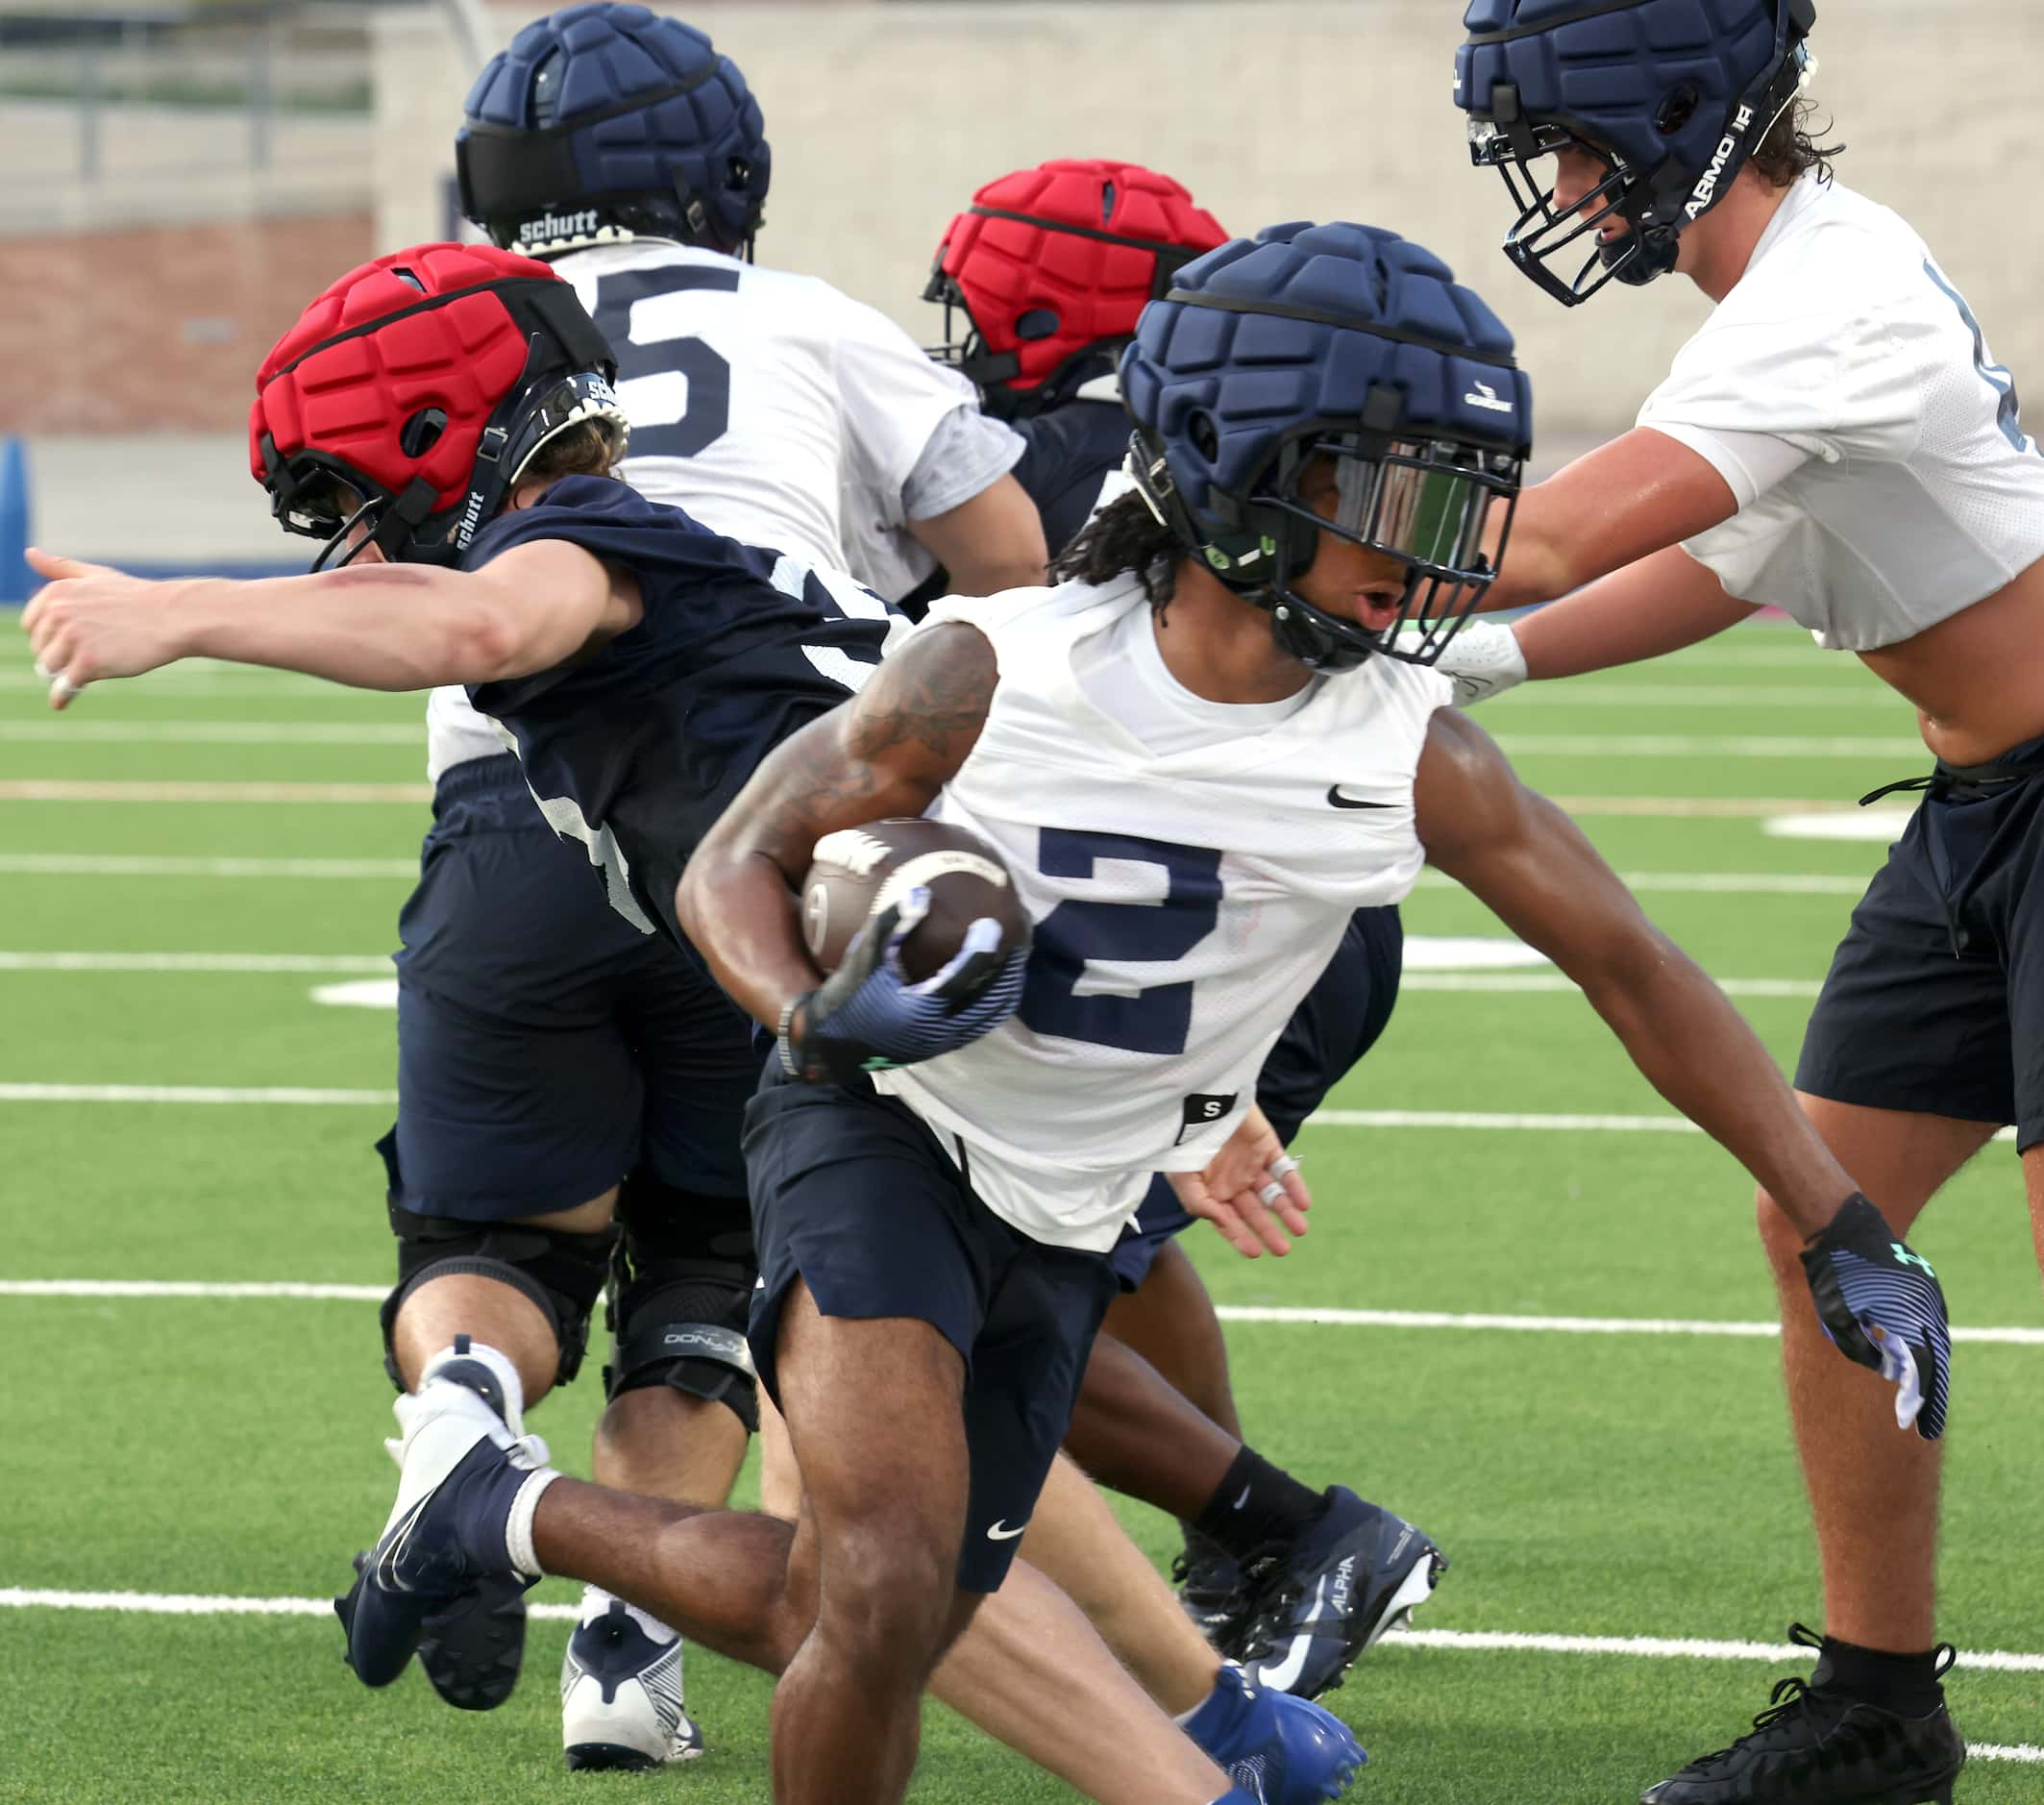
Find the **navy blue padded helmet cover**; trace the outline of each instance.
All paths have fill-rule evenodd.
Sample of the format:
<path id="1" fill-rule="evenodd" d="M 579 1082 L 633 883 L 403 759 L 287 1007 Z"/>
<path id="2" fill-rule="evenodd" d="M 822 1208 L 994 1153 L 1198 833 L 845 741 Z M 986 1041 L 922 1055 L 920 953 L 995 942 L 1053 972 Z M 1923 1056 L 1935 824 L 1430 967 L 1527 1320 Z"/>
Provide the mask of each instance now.
<path id="1" fill-rule="evenodd" d="M 1682 171 L 1697 176 L 1709 165 L 1739 98 L 1777 62 L 1782 0 L 1646 0 L 1590 12 L 1584 0 L 1471 0 L 1463 23 L 1473 38 L 1493 33 L 1515 34 L 1501 41 L 1465 43 L 1457 51 L 1456 105 L 1482 117 L 1492 117 L 1492 91 L 1500 82 L 1517 86 L 1523 114 L 1532 123 L 1555 123 L 1615 153 L 1639 175 L 1650 175 L 1670 160 Z"/>
<path id="2" fill-rule="evenodd" d="M 724 236 L 734 241 L 749 230 L 749 218 L 767 194 L 771 164 L 761 111 L 736 65 L 716 51 L 706 34 L 638 5 L 598 1 L 564 9 L 525 27 L 484 69 L 467 98 L 465 112 L 475 123 L 521 132 L 573 125 L 577 119 L 628 107 L 633 98 L 687 85 L 687 91 L 593 122 L 569 134 L 584 195 L 673 192 L 676 174 L 702 201 Z M 549 86 L 544 118 L 535 112 L 535 74 L 558 50 L 561 54 Z M 728 186 L 729 161 L 743 157 L 750 169 L 742 189 Z"/>
<path id="3" fill-rule="evenodd" d="M 1286 440 L 1324 430 L 1355 433 L 1374 388 L 1393 388 L 1401 399 L 1400 417 L 1389 436 L 1479 441 L 1521 454 L 1530 447 L 1532 397 L 1528 377 L 1510 363 L 1514 339 L 1497 316 L 1435 256 L 1392 232 L 1343 222 L 1269 227 L 1254 240 L 1234 239 L 1184 266 L 1172 289 L 1254 307 L 1270 303 L 1330 316 L 1340 325 L 1164 299 L 1149 303 L 1120 366 L 1128 410 L 1167 459 L 1174 486 L 1204 537 L 1237 529 L 1232 507 L 1214 507 L 1213 488 L 1245 500 Z M 1429 341 L 1417 344 L 1377 334 L 1375 326 Z"/>

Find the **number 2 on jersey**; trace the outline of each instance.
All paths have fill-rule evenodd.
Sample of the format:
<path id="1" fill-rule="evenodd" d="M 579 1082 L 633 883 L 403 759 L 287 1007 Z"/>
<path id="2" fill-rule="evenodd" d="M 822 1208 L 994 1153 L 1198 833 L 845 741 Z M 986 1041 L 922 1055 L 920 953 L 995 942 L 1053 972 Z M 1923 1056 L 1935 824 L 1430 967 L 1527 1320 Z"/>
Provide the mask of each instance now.
<path id="1" fill-rule="evenodd" d="M 736 269 L 685 265 L 605 274 L 598 279 L 594 322 L 617 354 L 619 397 L 632 422 L 628 456 L 694 457 L 721 437 L 729 426 L 730 374 L 729 362 L 702 338 L 690 335 L 656 336 L 656 328 L 643 325 L 639 335 L 632 332 L 635 306 L 687 290 L 737 291 L 741 277 Z"/>
<path id="2" fill-rule="evenodd" d="M 1034 1032 L 1148 1053 L 1174 1054 L 1184 1051 L 1190 1029 L 1194 987 L 1191 980 L 1154 985 L 1130 995 L 1078 993 L 1090 960 L 1165 964 L 1182 959 L 1217 927 L 1221 891 L 1219 852 L 1137 836 L 1045 828 L 1040 835 L 1038 867 L 1047 876 L 1086 880 L 1095 878 L 1097 861 L 1109 859 L 1161 867 L 1167 876 L 1167 893 L 1160 903 L 1131 903 L 1068 899 L 1037 924 L 1019 1017 Z"/>

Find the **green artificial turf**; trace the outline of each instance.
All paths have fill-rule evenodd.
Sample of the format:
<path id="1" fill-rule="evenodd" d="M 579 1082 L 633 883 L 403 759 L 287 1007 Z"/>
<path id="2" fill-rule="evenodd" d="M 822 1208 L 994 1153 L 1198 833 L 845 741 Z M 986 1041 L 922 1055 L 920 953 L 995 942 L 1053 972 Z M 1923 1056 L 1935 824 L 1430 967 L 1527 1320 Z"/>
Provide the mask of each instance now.
<path id="1" fill-rule="evenodd" d="M 1242 1414 L 1258 1447 L 1317 1483 L 1343 1480 L 1426 1525 L 1454 1559 L 1421 1629 L 1773 1642 L 1822 1608 L 1771 1340 L 1240 1321 L 1228 1330 Z M 387 1398 L 371 1301 L 0 1296 L 10 1363 L 0 1588 L 320 1600 L 388 1509 Z M 647 1779 L 570 1778 L 560 1770 L 553 1684 L 566 1625 L 535 1622 L 522 1690 L 493 1717 L 447 1712 L 414 1674 L 371 1694 L 346 1673 L 332 1618 L 88 1610 L 0 1607 L 0 1800 L 765 1800 L 766 1681 L 702 1651 L 690 1656 L 688 1695 L 712 1750 L 701 1764 Z M 1302 1136 L 1316 1228 L 1292 1259 L 1242 1262 L 1211 1239 L 1191 1243 L 1222 1306 L 1763 1322 L 1774 1308 L 1743 1174 L 1704 1138 L 1671 1134 L 1318 1124 Z M 386 955 L 426 811 L 418 802 L 28 800 L 20 783 L 420 784 L 423 743 L 66 741 L 27 684 L 0 692 L 1 952 L 292 953 L 359 960 Z M 0 1101 L 10 1206 L 0 1278 L 384 1282 L 391 1262 L 374 1142 L 388 1107 Z M 1743 1726 L 1785 1667 L 1742 1660 L 1494 1651 L 1392 1641 L 1331 1697 L 1372 1751 L 1355 1796 L 1384 1805 L 1613 1805 Z M 1661 666 L 1511 696 L 1482 712 L 1534 782 L 1569 798 L 1843 800 L 1912 769 L 1908 712 L 1848 660 L 1819 656 L 1787 632 L 1752 628 Z M 0 970 L 0 1084 L 310 1087 L 383 1092 L 393 1083 L 394 1018 L 311 1000 L 344 975 Z M 1329 1100 L 1335 1110 L 1662 1116 L 1668 1113 L 1574 995 L 1411 987 L 1383 1044 Z M 1943 1632 L 1966 1648 L 2044 1651 L 2036 1529 L 2044 1481 L 2044 1347 L 1962 1344 L 1958 1354 L 1945 1536 Z M 2042 1327 L 2044 1313 L 2014 1155 L 1993 1147 L 1941 1199 L 1915 1239 L 1935 1259 L 1961 1324 Z M 1850 895 L 1668 890 L 1642 897 L 1651 915 L 1721 978 L 1814 983 L 1847 920 Z M 1881 845 L 1770 837 L 1760 815 L 1609 813 L 1587 808 L 1583 824 L 1621 871 L 1863 879 Z M 87 695 L 76 722 L 412 728 L 419 701 L 209 668 Z M 914 1799 L 935 1805 L 1064 1799 L 1064 1790 L 932 1706 Z M 2044 1672 L 1959 1671 L 1953 1700 L 1968 1737 L 1990 1744 L 2044 1743 Z M 23 855 L 381 861 L 365 875 L 88 874 L 19 870 Z M 1502 933 L 1472 898 L 1430 882 L 1405 911 L 1414 937 Z M 598 1388 L 586 1382 L 547 1402 L 533 1421 L 571 1471 L 583 1463 Z M 1972 1805 L 2044 1801 L 2044 1766 L 1976 1761 L 1958 1792 Z M 1742 1003 L 1772 1056 L 1791 1066 L 1809 1000 L 1787 995 Z M 1761 738 L 1869 739 L 1903 754 L 1742 756 L 1728 742 Z M 1562 735 L 1716 741 L 1681 756 L 1539 749 Z M 1170 1525 L 1129 1503 L 1123 1521 L 1163 1561 Z"/>

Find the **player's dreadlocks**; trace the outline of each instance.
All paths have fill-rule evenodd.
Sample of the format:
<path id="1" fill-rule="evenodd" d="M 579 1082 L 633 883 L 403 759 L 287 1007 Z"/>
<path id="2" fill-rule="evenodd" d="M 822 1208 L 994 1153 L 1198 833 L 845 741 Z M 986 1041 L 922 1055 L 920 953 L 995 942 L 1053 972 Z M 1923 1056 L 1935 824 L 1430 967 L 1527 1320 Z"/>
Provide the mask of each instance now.
<path id="1" fill-rule="evenodd" d="M 1152 608 L 1161 614 L 1173 596 L 1175 563 L 1186 551 L 1173 531 L 1158 519 L 1140 492 L 1128 491 L 1098 510 L 1064 550 L 1050 560 L 1049 573 L 1054 581 L 1075 580 L 1096 584 L 1107 583 L 1132 571 L 1137 577 Z"/>

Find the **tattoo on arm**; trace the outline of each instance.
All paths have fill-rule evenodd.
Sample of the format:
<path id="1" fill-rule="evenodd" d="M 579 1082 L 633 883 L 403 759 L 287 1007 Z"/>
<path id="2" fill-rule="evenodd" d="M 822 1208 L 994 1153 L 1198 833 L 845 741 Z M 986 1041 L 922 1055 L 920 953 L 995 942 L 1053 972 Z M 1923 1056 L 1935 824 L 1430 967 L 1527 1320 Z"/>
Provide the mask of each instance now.
<path id="1" fill-rule="evenodd" d="M 976 629 L 955 624 L 934 629 L 886 663 L 850 706 L 849 751 L 861 760 L 878 759 L 899 748 L 920 748 L 933 764 L 949 760 L 951 771 L 963 762 L 983 727 L 997 673 L 992 646 Z"/>
<path id="2" fill-rule="evenodd" d="M 930 630 L 883 664 L 857 697 L 784 743 L 768 763 L 772 778 L 752 832 L 754 846 L 799 883 L 805 871 L 816 840 L 830 829 L 896 814 L 920 813 L 967 760 L 982 730 L 998 673 L 992 646 L 976 629 L 953 623 Z"/>

